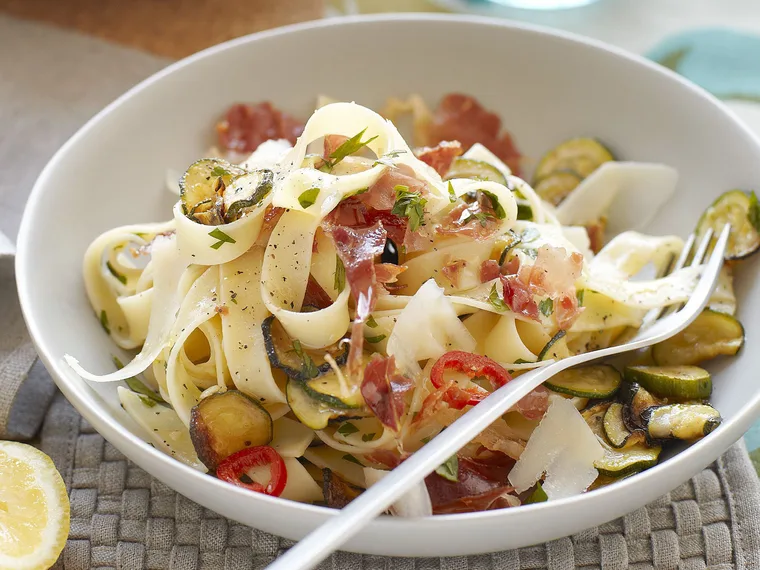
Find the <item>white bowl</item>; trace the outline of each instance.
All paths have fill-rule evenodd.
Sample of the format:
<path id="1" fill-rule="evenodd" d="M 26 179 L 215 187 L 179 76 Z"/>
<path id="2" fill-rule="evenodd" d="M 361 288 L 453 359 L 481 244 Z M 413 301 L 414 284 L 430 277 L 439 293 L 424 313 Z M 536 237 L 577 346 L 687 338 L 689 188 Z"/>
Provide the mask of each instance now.
<path id="1" fill-rule="evenodd" d="M 292 539 L 299 539 L 337 512 L 245 491 L 190 469 L 144 443 L 137 428 L 119 407 L 115 385 L 85 383 L 61 361 L 65 353 L 76 355 L 89 370 L 111 371 L 114 346 L 104 334 L 86 299 L 81 274 L 82 256 L 90 241 L 103 231 L 122 224 L 170 219 L 172 198 L 164 189 L 166 167 L 180 170 L 206 152 L 215 119 L 233 102 L 269 100 L 300 117 L 308 117 L 319 92 L 379 109 L 386 96 L 420 93 L 431 103 L 451 90 L 474 94 L 487 107 L 499 113 L 524 153 L 533 158 L 565 138 L 584 135 L 600 137 L 623 159 L 668 163 L 681 172 L 678 193 L 648 228 L 655 233 L 689 234 L 701 210 L 723 191 L 734 187 L 749 188 L 760 179 L 760 144 L 730 112 L 705 92 L 658 66 L 598 42 L 518 24 L 480 18 L 411 15 L 366 17 L 308 23 L 245 37 L 205 51 L 173 65 L 139 85 L 103 110 L 63 146 L 40 175 L 27 205 L 18 240 L 18 285 L 25 318 L 43 361 L 61 389 L 81 414 L 108 440 L 134 462 L 187 497 L 234 520 Z M 747 347 L 738 358 L 717 362 L 714 402 L 726 420 L 715 433 L 654 468 L 602 490 L 562 500 L 513 509 L 412 520 L 380 518 L 344 545 L 349 550 L 373 554 L 427 556 L 463 555 L 519 547 L 561 537 L 604 522 L 642 506 L 696 474 L 741 437 L 760 411 L 756 377 L 760 356 Z M 750 343 L 760 332 L 760 301 L 757 259 L 744 262 L 737 276 L 740 312 Z"/>

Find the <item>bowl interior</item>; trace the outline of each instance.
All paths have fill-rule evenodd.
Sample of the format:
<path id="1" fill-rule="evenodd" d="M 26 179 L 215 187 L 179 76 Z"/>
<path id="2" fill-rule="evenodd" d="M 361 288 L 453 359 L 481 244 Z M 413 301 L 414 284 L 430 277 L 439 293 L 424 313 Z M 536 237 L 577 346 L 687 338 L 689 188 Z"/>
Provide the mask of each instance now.
<path id="1" fill-rule="evenodd" d="M 660 162 L 680 170 L 678 192 L 650 225 L 651 232 L 688 235 L 703 208 L 729 188 L 751 188 L 760 177 L 760 149 L 757 142 L 727 111 L 697 89 L 643 61 L 574 38 L 484 19 L 409 17 L 400 18 L 363 18 L 336 23 L 310 24 L 250 37 L 204 52 L 159 74 L 116 102 L 79 132 L 52 161 L 37 183 L 26 211 L 19 239 L 19 284 L 25 315 L 40 352 L 65 393 L 95 426 L 133 459 L 188 496 L 248 523 L 295 539 L 326 516 L 320 509 L 226 490 L 212 478 L 200 478 L 136 440 L 130 432 L 140 433 L 119 407 L 114 386 L 84 383 L 60 361 L 64 353 L 76 355 L 87 369 L 110 372 L 116 348 L 104 334 L 87 301 L 81 277 L 82 256 L 90 241 L 103 231 L 122 224 L 170 219 L 173 196 L 164 189 L 167 168 L 179 171 L 204 154 L 213 140 L 213 124 L 230 103 L 268 100 L 299 117 L 308 118 L 319 93 L 380 109 L 386 97 L 419 93 L 432 105 L 445 93 L 456 91 L 473 94 L 488 108 L 499 114 L 523 153 L 535 162 L 547 148 L 571 136 L 594 136 L 605 142 L 621 159 Z M 712 445 L 702 442 L 680 457 L 657 468 L 661 477 L 645 474 L 625 484 L 643 489 L 637 500 L 614 500 L 624 485 L 599 493 L 608 505 L 569 523 L 542 524 L 543 529 L 501 537 L 487 532 L 475 541 L 455 537 L 442 552 L 440 539 L 425 543 L 404 537 L 406 521 L 382 521 L 377 528 L 399 528 L 398 545 L 372 546 L 371 537 L 359 538 L 349 546 L 357 550 L 402 554 L 455 554 L 518 546 L 560 536 L 604 521 L 656 497 L 709 463 L 745 430 L 759 406 L 753 371 L 760 366 L 760 355 L 745 349 L 741 357 L 710 364 L 716 375 L 714 402 L 727 420 Z M 736 277 L 740 309 L 749 342 L 759 334 L 760 322 L 749 317 L 760 313 L 756 258 L 743 263 Z M 458 517 L 463 521 L 487 521 L 496 516 L 532 520 L 546 509 L 523 508 L 497 515 L 490 513 Z M 301 521 L 287 524 L 237 512 L 236 500 L 279 518 L 301 513 Z M 434 528 L 453 528 L 455 517 L 441 517 Z M 566 501 L 570 505 L 591 501 L 591 494 Z M 635 480 L 646 476 L 650 482 L 646 491 Z M 563 502 L 547 506 L 560 512 Z"/>

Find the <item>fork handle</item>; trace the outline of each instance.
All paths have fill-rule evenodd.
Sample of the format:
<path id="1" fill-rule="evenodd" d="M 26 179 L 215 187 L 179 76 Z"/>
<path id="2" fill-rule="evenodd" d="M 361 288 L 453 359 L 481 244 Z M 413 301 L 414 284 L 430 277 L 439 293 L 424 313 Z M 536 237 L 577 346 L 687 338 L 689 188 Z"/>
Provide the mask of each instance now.
<path id="1" fill-rule="evenodd" d="M 497 390 L 454 422 L 445 430 L 341 510 L 339 514 L 308 535 L 269 566 L 268 570 L 307 570 L 320 562 L 377 516 L 386 510 L 400 497 L 420 482 L 436 468 L 470 441 L 538 385 L 555 374 L 558 361 L 522 375 Z"/>

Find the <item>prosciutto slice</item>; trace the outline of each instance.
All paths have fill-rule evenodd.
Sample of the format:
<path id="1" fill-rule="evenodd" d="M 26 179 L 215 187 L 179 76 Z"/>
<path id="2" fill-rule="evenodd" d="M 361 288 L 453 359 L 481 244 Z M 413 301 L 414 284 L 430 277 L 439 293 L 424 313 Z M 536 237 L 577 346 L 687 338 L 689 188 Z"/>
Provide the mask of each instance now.
<path id="1" fill-rule="evenodd" d="M 423 147 L 415 150 L 416 157 L 436 170 L 440 176 L 444 176 L 449 170 L 454 159 L 463 153 L 462 144 L 458 141 L 442 141 L 433 147 Z"/>
<path id="2" fill-rule="evenodd" d="M 268 102 L 262 102 L 255 104 L 235 104 L 230 107 L 224 117 L 216 126 L 219 144 L 224 149 L 240 153 L 251 153 L 262 143 L 268 140 L 286 139 L 293 145 L 303 131 L 304 125 L 289 115 L 277 109 Z"/>
<path id="3" fill-rule="evenodd" d="M 412 381 L 397 371 L 394 356 L 385 357 L 375 354 L 365 368 L 363 380 L 361 386 L 361 392 L 366 404 L 382 424 L 394 431 L 398 431 L 401 417 L 404 411 L 404 395 L 412 386 Z"/>

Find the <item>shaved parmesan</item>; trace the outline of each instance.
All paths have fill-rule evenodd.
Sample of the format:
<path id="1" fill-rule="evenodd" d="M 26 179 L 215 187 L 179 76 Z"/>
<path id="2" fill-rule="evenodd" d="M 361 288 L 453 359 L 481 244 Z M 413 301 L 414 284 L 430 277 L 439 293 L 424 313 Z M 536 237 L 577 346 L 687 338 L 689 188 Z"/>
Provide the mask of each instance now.
<path id="1" fill-rule="evenodd" d="M 561 397 L 553 396 L 547 412 L 529 439 L 524 451 L 509 474 L 509 480 L 519 494 L 532 486 L 546 473 L 542 486 L 550 500 L 572 496 L 584 492 L 598 475 L 593 463 L 604 456 L 604 451 L 598 440 L 572 402 Z"/>

